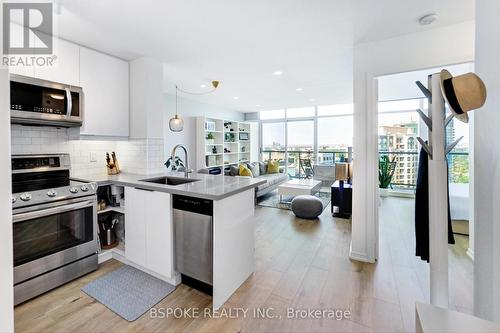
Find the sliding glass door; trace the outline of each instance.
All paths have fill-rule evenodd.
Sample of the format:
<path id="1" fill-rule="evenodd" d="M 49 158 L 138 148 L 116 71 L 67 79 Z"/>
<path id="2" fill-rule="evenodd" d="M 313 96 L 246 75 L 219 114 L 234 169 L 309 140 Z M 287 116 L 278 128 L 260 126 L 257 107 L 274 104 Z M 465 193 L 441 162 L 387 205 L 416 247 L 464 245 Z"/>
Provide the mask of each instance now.
<path id="1" fill-rule="evenodd" d="M 281 169 L 287 168 L 285 163 L 286 159 L 286 126 L 285 122 L 271 122 L 269 123 L 262 123 L 262 135 L 261 158 L 262 161 L 266 161 L 270 159 L 278 160 L 280 164 Z"/>
<path id="2" fill-rule="evenodd" d="M 314 147 L 314 120 L 295 120 L 293 121 L 287 121 L 287 173 L 293 178 L 312 178 L 312 165 L 315 160 Z"/>

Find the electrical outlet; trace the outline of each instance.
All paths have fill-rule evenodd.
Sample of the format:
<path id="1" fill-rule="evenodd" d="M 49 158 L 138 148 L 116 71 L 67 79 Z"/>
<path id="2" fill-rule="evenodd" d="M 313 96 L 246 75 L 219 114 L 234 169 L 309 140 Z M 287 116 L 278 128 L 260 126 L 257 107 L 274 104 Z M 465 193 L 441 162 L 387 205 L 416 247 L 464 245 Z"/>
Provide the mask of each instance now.
<path id="1" fill-rule="evenodd" d="M 94 152 L 90 152 L 90 162 L 97 162 L 96 153 Z"/>

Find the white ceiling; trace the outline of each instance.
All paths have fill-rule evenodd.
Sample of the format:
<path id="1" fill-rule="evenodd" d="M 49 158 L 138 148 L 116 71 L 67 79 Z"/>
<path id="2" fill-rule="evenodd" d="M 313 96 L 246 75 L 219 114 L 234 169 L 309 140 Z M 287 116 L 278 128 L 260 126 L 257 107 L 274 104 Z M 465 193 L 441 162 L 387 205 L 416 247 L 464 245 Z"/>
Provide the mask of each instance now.
<path id="1" fill-rule="evenodd" d="M 352 101 L 352 48 L 355 43 L 389 38 L 399 35 L 474 19 L 474 2 L 470 0 L 423 0 L 413 1 L 391 0 L 223 0 L 205 1 L 201 0 L 61 0 L 61 14 L 57 16 L 58 34 L 64 38 L 127 59 L 149 56 L 165 62 L 165 90 L 173 93 L 174 82 L 184 89 L 202 91 L 201 84 L 217 79 L 221 81 L 220 88 L 213 94 L 198 97 L 184 96 L 208 103 L 243 111 L 251 111 L 289 106 L 303 106 L 315 104 L 348 103 Z M 430 27 L 421 27 L 417 21 L 420 16 L 433 12 L 439 14 L 439 20 Z M 275 70 L 284 71 L 282 76 L 272 75 Z M 303 87 L 301 93 L 295 90 Z"/>

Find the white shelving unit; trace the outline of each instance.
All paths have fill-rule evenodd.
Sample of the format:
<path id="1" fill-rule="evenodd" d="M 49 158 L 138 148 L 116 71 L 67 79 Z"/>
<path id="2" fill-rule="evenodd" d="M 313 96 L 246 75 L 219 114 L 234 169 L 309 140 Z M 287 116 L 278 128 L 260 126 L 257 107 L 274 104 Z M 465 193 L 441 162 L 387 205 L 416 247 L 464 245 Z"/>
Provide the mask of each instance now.
<path id="1" fill-rule="evenodd" d="M 213 170 L 219 169 L 221 174 L 224 174 L 224 169 L 232 165 L 236 165 L 250 161 L 251 143 L 252 138 L 251 127 L 249 123 L 229 120 L 205 117 L 197 117 L 197 170 L 207 168 Z"/>

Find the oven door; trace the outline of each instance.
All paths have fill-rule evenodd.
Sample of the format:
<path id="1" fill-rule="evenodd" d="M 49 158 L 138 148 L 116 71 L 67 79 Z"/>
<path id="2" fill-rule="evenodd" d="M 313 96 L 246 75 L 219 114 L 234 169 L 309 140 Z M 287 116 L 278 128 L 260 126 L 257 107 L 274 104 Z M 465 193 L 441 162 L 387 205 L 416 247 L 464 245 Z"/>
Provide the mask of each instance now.
<path id="1" fill-rule="evenodd" d="M 14 284 L 16 284 L 93 254 L 97 253 L 96 217 L 97 211 L 96 196 L 80 198 L 14 210 L 13 219 L 14 272 Z"/>
<path id="2" fill-rule="evenodd" d="M 13 123 L 58 125 L 66 127 L 81 126 L 82 122 L 82 89 L 79 87 L 75 87 L 48 81 L 16 75 L 11 75 L 10 82 L 10 89 L 11 119 Z"/>

